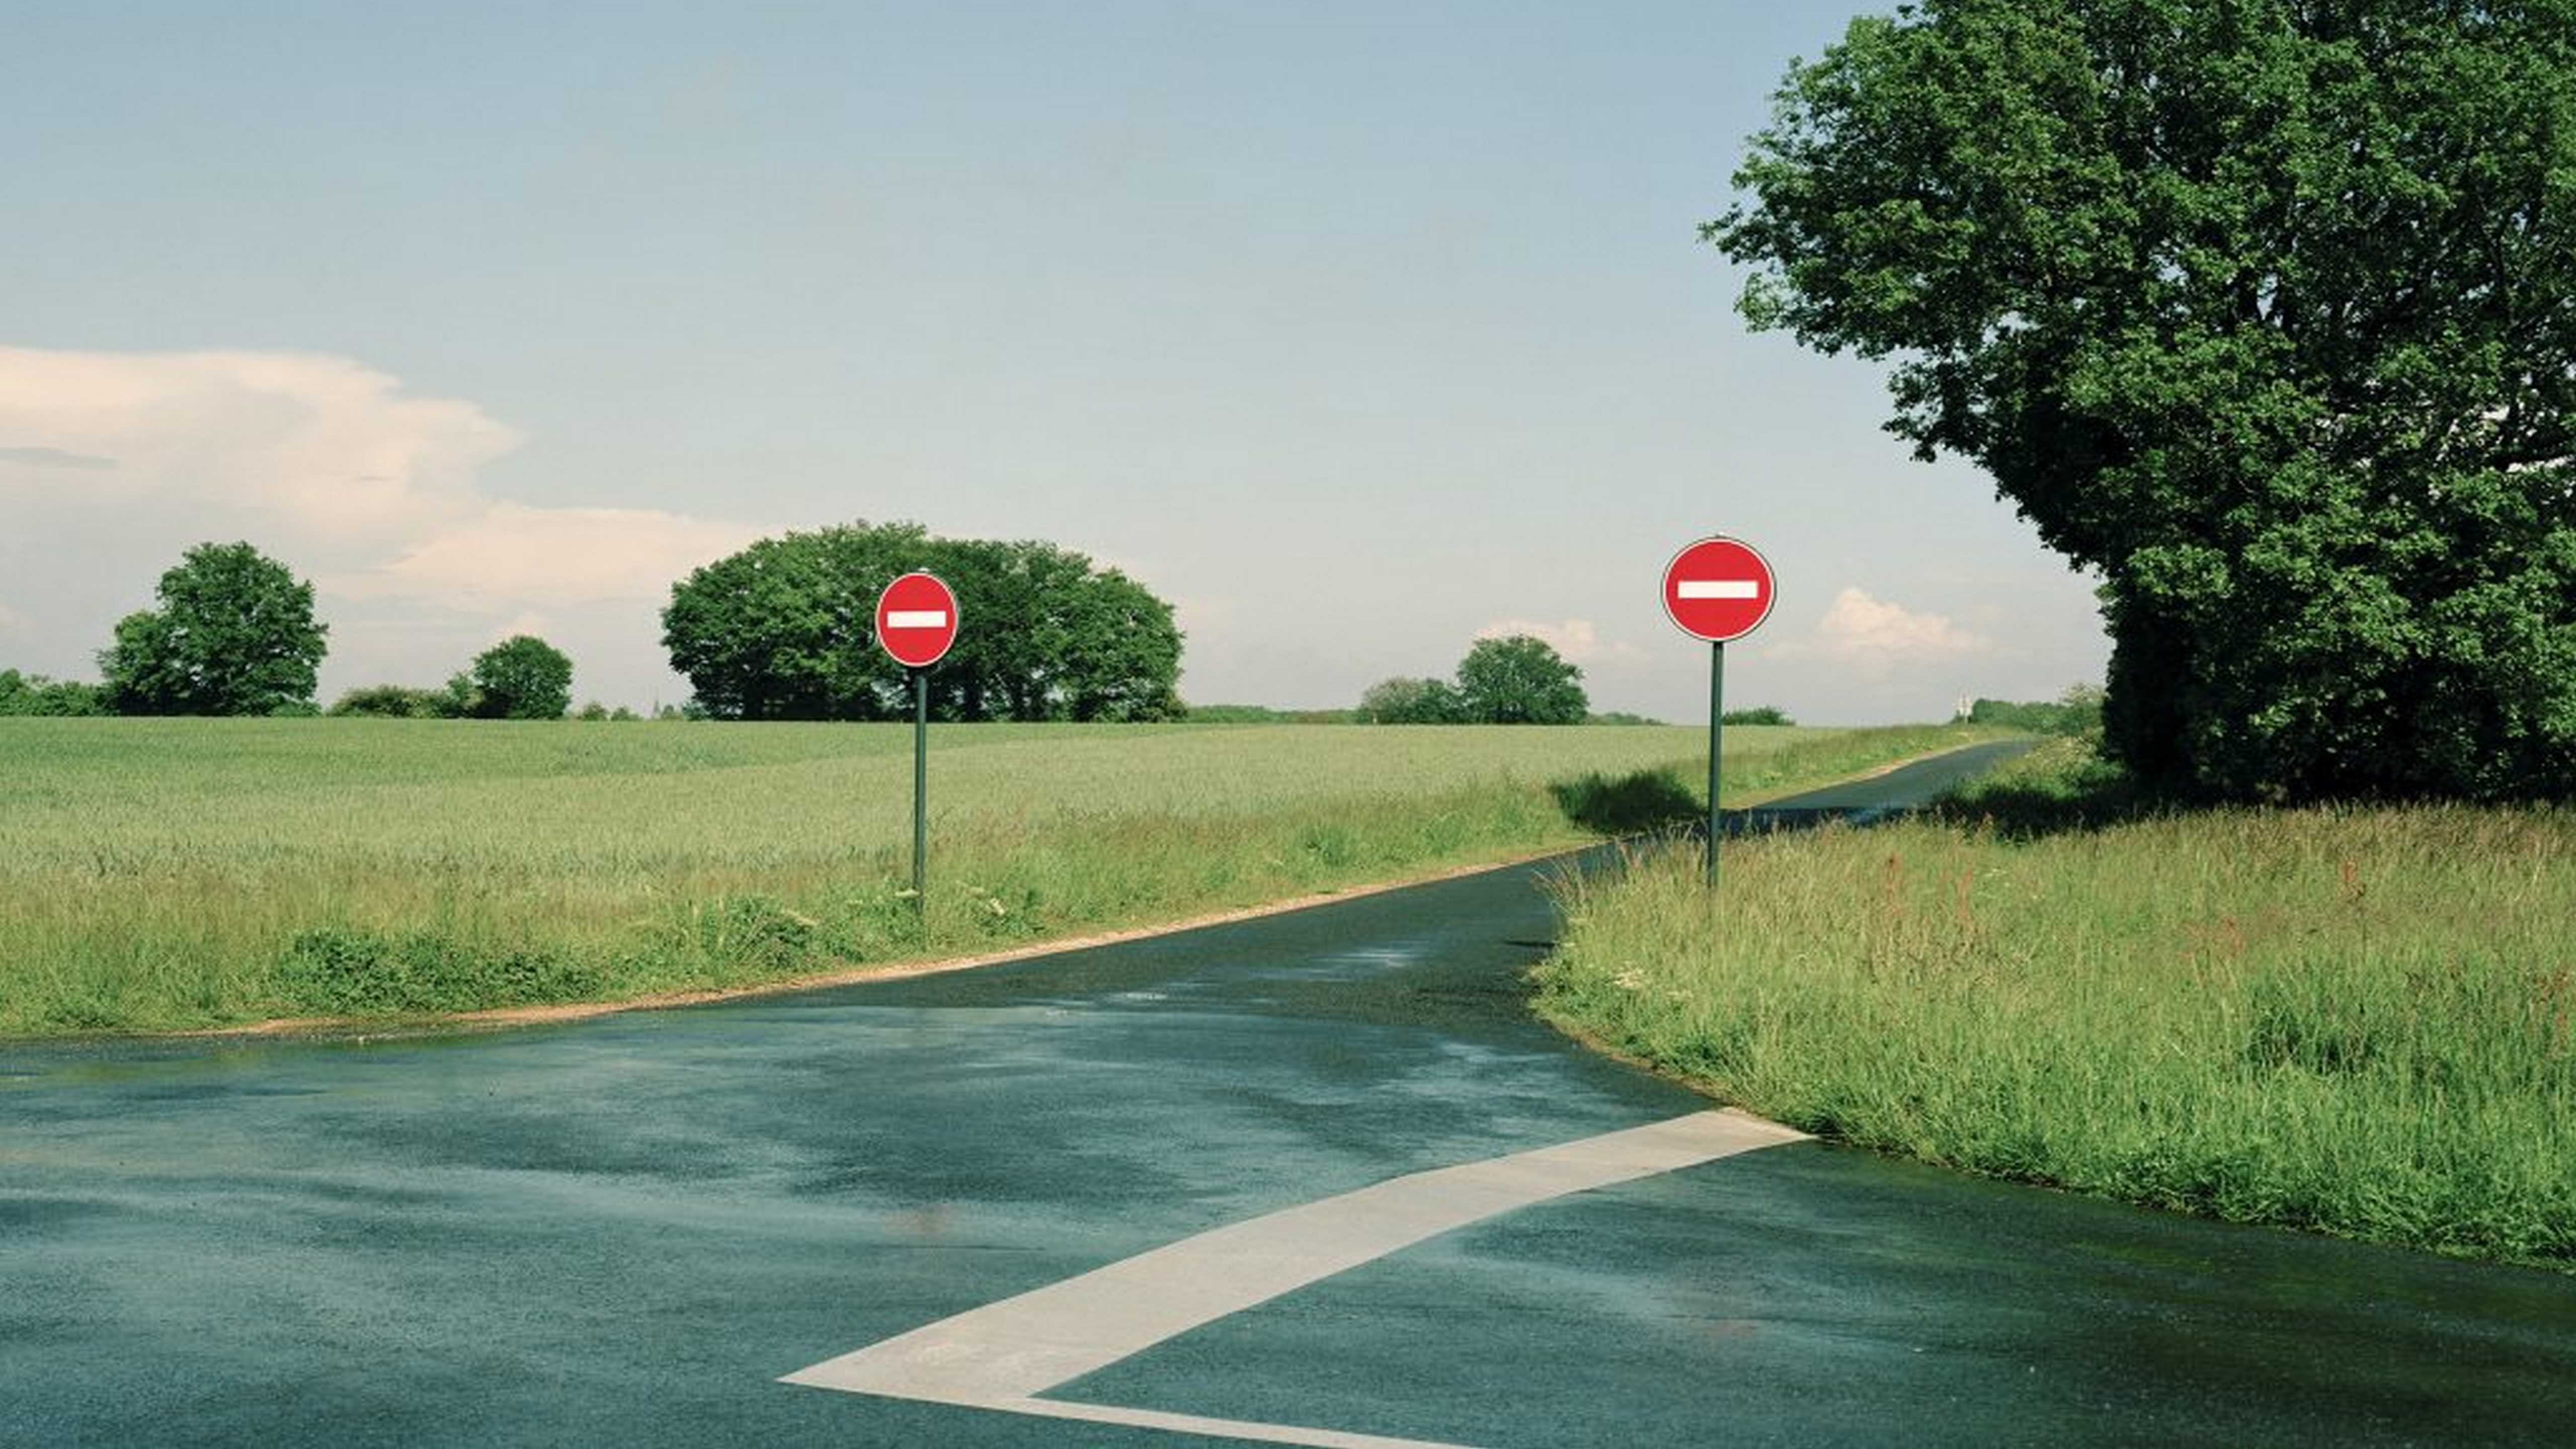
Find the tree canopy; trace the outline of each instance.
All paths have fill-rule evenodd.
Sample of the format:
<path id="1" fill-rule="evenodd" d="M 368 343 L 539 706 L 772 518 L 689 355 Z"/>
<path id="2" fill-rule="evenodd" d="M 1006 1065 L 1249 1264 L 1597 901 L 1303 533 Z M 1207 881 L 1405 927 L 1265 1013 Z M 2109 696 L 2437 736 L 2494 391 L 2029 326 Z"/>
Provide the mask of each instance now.
<path id="1" fill-rule="evenodd" d="M 1581 724 L 1586 716 L 1589 701 L 1580 685 L 1581 669 L 1563 660 L 1551 646 L 1529 634 L 1477 640 L 1457 667 L 1458 696 L 1465 716 L 1473 722 L 1508 724 Z"/>
<path id="2" fill-rule="evenodd" d="M 1455 687 L 1446 681 L 1433 678 L 1393 677 L 1366 689 L 1357 710 L 1359 720 L 1369 723 L 1394 724 L 1450 724 L 1466 722 L 1465 710 Z"/>
<path id="3" fill-rule="evenodd" d="M 314 620 L 312 586 L 244 541 L 228 545 L 200 544 L 160 578 L 156 591 L 161 607 L 130 614 L 116 625 L 114 643 L 99 656 L 107 699 L 117 713 L 156 715 L 258 715 L 311 707 L 328 627 Z"/>
<path id="4" fill-rule="evenodd" d="M 698 705 L 716 718 L 885 720 L 909 714 L 907 674 L 872 639 L 874 601 L 889 580 L 911 569 L 934 571 L 956 592 L 963 625 L 955 647 L 929 675 L 932 712 L 942 720 L 1153 720 L 1182 713 L 1175 688 L 1182 637 L 1169 604 L 1117 569 L 1100 569 L 1086 556 L 1046 543 L 937 539 L 914 523 L 859 523 L 763 540 L 678 582 L 662 618 L 674 669 L 690 678 Z"/>
<path id="5" fill-rule="evenodd" d="M 2049 545 L 2098 575 L 2113 646 L 2105 744 L 2153 785 L 2238 799 L 2429 793 L 2484 797 L 2576 793 L 2576 2 L 2393 0 L 1926 0 L 1889 18 L 1862 18 L 1815 63 L 1794 67 L 1736 180 L 1751 196 L 1704 234 L 1753 272 L 1743 312 L 1817 348 L 1892 361 L 1893 430 L 1926 458 L 1952 452 L 1981 465 Z"/>
<path id="6" fill-rule="evenodd" d="M 571 705 L 573 665 L 570 657 L 536 636 L 521 634 L 497 643 L 478 655 L 471 669 L 472 711 L 477 717 L 512 719 L 562 719 Z"/>

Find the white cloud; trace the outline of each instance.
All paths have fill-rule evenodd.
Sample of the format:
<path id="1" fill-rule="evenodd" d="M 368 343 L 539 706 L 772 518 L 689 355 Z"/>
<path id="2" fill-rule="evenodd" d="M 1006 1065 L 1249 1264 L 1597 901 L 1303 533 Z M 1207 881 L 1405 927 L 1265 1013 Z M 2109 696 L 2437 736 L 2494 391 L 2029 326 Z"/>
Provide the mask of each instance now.
<path id="1" fill-rule="evenodd" d="M 520 444 L 521 435 L 467 402 L 406 396 L 396 379 L 337 356 L 240 352 L 113 354 L 0 347 L 0 436 L 21 461 L 47 456 L 110 462 L 108 466 L 0 470 L 0 490 L 109 508 L 208 502 L 257 514 L 296 542 L 348 546 L 395 543 L 475 510 L 474 471 Z"/>
<path id="2" fill-rule="evenodd" d="M 22 622 L 22 616 L 5 604 L 0 604 L 0 631 L 15 631 Z"/>
<path id="3" fill-rule="evenodd" d="M 1993 652 L 1995 645 L 1990 638 L 1962 628 L 1943 615 L 1915 612 L 1876 598 L 1857 587 L 1842 588 L 1808 637 L 1785 640 L 1762 651 L 1769 658 L 1817 657 L 1876 675 L 1903 665 L 1944 661 Z"/>
<path id="4" fill-rule="evenodd" d="M 758 529 L 653 510 L 597 508 L 540 508 L 500 502 L 433 535 L 382 567 L 332 580 L 333 590 L 354 597 L 405 597 L 448 601 L 492 610 L 666 597 L 671 584 L 694 568 L 746 546 L 758 536 Z"/>
<path id="5" fill-rule="evenodd" d="M 330 672 L 367 678 L 444 677 L 458 639 L 540 618 L 573 628 L 583 619 L 643 617 L 687 571 L 753 541 L 758 528 L 649 509 L 541 506 L 490 496 L 477 479 L 481 468 L 522 445 L 523 435 L 469 401 L 415 396 L 391 376 L 340 356 L 236 351 L 130 354 L 0 347 L 0 562 L 61 594 L 106 576 L 125 581 L 122 605 L 100 598 L 90 609 L 127 608 L 188 543 L 246 537 L 316 583 L 324 616 L 350 626 L 334 632 Z"/>
<path id="6" fill-rule="evenodd" d="M 1642 657 L 1643 650 L 1626 641 L 1604 641 L 1592 620 L 1571 619 L 1556 624 L 1519 619 L 1503 619 L 1487 624 L 1476 632 L 1476 639 L 1502 638 L 1523 634 L 1539 638 L 1569 662 L 1581 665 Z"/>

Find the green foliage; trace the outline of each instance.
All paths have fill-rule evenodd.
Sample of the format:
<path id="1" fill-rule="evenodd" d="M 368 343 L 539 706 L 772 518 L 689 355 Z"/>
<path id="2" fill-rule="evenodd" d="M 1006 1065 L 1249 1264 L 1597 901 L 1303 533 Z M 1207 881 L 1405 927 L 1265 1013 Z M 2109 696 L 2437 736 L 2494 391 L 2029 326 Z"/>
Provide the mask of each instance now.
<path id="1" fill-rule="evenodd" d="M 1561 659 L 1551 646 L 1532 636 L 1520 635 L 1476 641 L 1457 667 L 1457 692 L 1465 718 L 1481 724 L 1577 724 L 1583 721 L 1589 703 L 1580 685 L 1581 670 Z"/>
<path id="2" fill-rule="evenodd" d="M 479 717 L 529 720 L 562 718 L 570 706 L 573 663 L 567 655 L 533 635 L 517 635 L 492 646 L 477 657 L 472 667 L 473 713 Z"/>
<path id="3" fill-rule="evenodd" d="M 1566 940 L 1538 975 L 1542 1014 L 1764 1115 L 1883 1152 L 2167 1208 L 2576 1271 L 2576 974 L 2565 965 L 2566 921 L 2576 917 L 2576 812 L 2550 807 L 2441 805 L 2152 811 L 2078 739 L 2056 739 L 1925 817 L 1873 828 L 1767 836 L 1730 847 L 1723 901 L 1702 888 L 1697 845 L 1644 852 L 1624 875 L 1568 883 Z"/>
<path id="4" fill-rule="evenodd" d="M 2010 702 L 1980 697 L 1974 700 L 1963 718 L 1965 722 L 2036 734 L 2076 736 L 2099 732 L 2103 724 L 2103 692 L 2097 688 L 2079 685 L 2071 688 L 2056 701 Z"/>
<path id="5" fill-rule="evenodd" d="M 1099 569 L 1086 557 L 1046 543 L 935 539 L 916 524 L 860 524 L 764 540 L 675 584 L 663 617 L 673 668 L 691 679 L 697 705 L 723 719 L 894 719 L 911 713 L 907 672 L 878 649 L 872 637 L 874 600 L 893 576 L 919 568 L 936 573 L 956 592 L 964 626 L 955 646 L 929 677 L 933 717 L 958 721 L 1153 721 L 1177 718 L 1182 708 L 1175 689 L 1182 638 L 1168 604 L 1117 569 Z"/>
<path id="6" fill-rule="evenodd" d="M 492 947 L 459 940 L 438 931 L 382 932 L 342 928 L 304 931 L 293 939 L 275 974 L 283 1008 L 300 1015 L 384 1015 L 457 1011 L 575 999 L 601 986 L 600 971 L 562 951 L 541 946 Z"/>
<path id="7" fill-rule="evenodd" d="M 99 656 L 109 703 L 117 713 L 156 715 L 268 715 L 285 706 L 310 706 L 328 629 L 313 618 L 313 588 L 246 543 L 195 546 L 158 581 L 159 608 L 131 614 L 117 624 L 114 643 Z"/>
<path id="8" fill-rule="evenodd" d="M 98 716 L 110 713 L 103 687 L 74 681 L 57 681 L 42 675 L 24 675 L 16 669 L 0 670 L 0 716 L 48 716 L 61 717 Z"/>
<path id="9" fill-rule="evenodd" d="M 1785 726 L 1792 725 L 1796 722 L 1777 706 L 1766 706 L 1724 711 L 1721 716 L 1721 724 L 1729 726 L 1740 725 Z"/>
<path id="10" fill-rule="evenodd" d="M 1455 686 L 1439 679 L 1398 677 L 1382 681 L 1366 690 L 1354 715 L 1361 722 L 1381 724 L 1454 724 L 1467 722 L 1466 710 Z"/>
<path id="11" fill-rule="evenodd" d="M 331 705 L 326 714 L 335 717 L 369 717 L 420 719 L 448 717 L 451 697 L 446 691 L 420 689 L 391 684 L 352 688 Z"/>
<path id="12" fill-rule="evenodd" d="M 1754 274 L 1743 312 L 1823 350 L 1892 360 L 1893 429 L 1919 451 L 1974 459 L 2054 548 L 2098 575 L 2114 647 L 2105 724 L 2107 746 L 2151 787 L 2232 798 L 2445 794 L 2485 798 L 2576 793 L 2576 104 L 2576 10 L 2561 0 L 2524 5 L 2312 5 L 2293 0 L 1930 0 L 1890 18 L 1863 17 L 1818 62 L 1794 68 L 1736 180 L 1753 197 L 1704 233 Z"/>
<path id="13" fill-rule="evenodd" d="M 1666 722 L 1628 711 L 1610 711 L 1589 713 L 1584 722 L 1588 724 L 1618 726 L 1662 726 Z"/>

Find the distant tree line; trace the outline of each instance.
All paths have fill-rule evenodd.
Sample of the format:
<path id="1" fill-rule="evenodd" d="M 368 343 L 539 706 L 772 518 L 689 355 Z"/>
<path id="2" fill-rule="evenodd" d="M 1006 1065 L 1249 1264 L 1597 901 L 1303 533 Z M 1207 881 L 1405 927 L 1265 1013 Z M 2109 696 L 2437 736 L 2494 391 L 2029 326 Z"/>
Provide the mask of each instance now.
<path id="1" fill-rule="evenodd" d="M 1532 635 L 1476 640 L 1457 667 L 1454 682 L 1431 678 L 1389 678 L 1367 689 L 1356 712 L 1362 722 L 1388 724 L 1580 724 L 1587 719 L 1588 699 L 1580 684 L 1581 669 L 1563 660 L 1552 647 Z"/>
<path id="2" fill-rule="evenodd" d="M 92 716 L 110 714 L 101 686 L 74 681 L 58 681 L 42 675 L 26 675 L 15 669 L 0 670 L 0 716 Z"/>
<path id="3" fill-rule="evenodd" d="M 1148 720 L 1177 718 L 1185 711 L 1175 691 L 1181 640 L 1171 606 L 1124 573 L 1049 543 L 933 539 L 918 524 L 858 524 L 764 540 L 675 584 L 663 620 L 673 665 L 697 690 L 687 706 L 657 710 L 658 719 L 881 719 L 909 713 L 905 672 L 874 645 L 873 603 L 888 579 L 915 568 L 938 572 L 957 592 L 967 628 L 931 677 L 934 714 L 949 720 Z M 197 545 L 157 581 L 156 606 L 125 617 L 98 658 L 104 680 L 94 685 L 0 670 L 0 715 L 310 715 L 329 628 L 315 617 L 313 585 L 246 542 Z M 438 689 L 385 683 L 347 690 L 326 712 L 336 717 L 555 719 L 571 714 L 573 660 L 545 640 L 524 633 L 492 645 Z M 640 717 L 593 702 L 573 716 L 597 721 Z"/>
<path id="4" fill-rule="evenodd" d="M 1176 691 L 1182 637 L 1170 605 L 1121 571 L 1050 543 L 935 538 L 917 523 L 857 524 L 766 538 L 675 583 L 662 621 L 673 668 L 690 680 L 697 704 L 714 718 L 754 720 L 870 720 L 909 717 L 908 672 L 873 644 L 874 602 L 889 580 L 914 569 L 934 572 L 956 592 L 963 627 L 954 648 L 928 676 L 931 713 L 948 721 L 1147 721 L 1179 718 L 1184 711 Z"/>
<path id="5" fill-rule="evenodd" d="M 2079 685 L 2069 688 L 2055 701 L 2010 702 L 1986 698 L 1976 698 L 1957 719 L 1969 723 L 1989 725 L 2047 735 L 2082 735 L 2100 732 L 2104 723 L 2104 691 L 2097 686 Z"/>

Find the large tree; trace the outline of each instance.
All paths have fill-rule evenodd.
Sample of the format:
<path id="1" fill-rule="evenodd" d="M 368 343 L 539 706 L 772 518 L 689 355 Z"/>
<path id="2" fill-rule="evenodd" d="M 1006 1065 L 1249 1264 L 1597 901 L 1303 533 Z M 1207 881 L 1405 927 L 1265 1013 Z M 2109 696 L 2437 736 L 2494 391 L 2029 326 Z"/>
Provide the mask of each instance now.
<path id="1" fill-rule="evenodd" d="M 1979 463 L 2052 547 L 2099 575 L 2113 650 L 2106 743 L 2150 782 L 2237 799 L 2432 793 L 2486 797 L 2576 792 L 2576 113 L 2576 0 L 1926 0 L 1889 18 L 1862 18 L 1815 63 L 1794 67 L 1736 180 L 1752 196 L 1705 234 L 1754 270 L 1743 311 L 1824 350 L 1893 361 L 1894 431 L 1925 457 L 1952 452 Z"/>
<path id="2" fill-rule="evenodd" d="M 1561 658 L 1551 646 L 1531 635 L 1477 640 L 1457 666 L 1457 693 L 1463 717 L 1475 723 L 1514 724 L 1581 724 L 1585 718 L 1589 702 L 1580 684 L 1581 670 Z"/>
<path id="3" fill-rule="evenodd" d="M 247 543 L 197 545 L 158 580 L 159 608 L 130 614 L 116 625 L 114 644 L 99 655 L 109 705 L 119 713 L 157 715 L 254 715 L 311 705 L 328 627 L 314 620 L 313 587 Z"/>
<path id="4" fill-rule="evenodd" d="M 691 679 L 697 703 L 715 717 L 757 719 L 884 719 L 909 714 L 907 673 L 878 649 L 871 636 L 875 598 L 890 579 L 911 569 L 938 572 L 957 594 L 963 626 L 956 645 L 929 676 L 933 714 L 946 720 L 1145 720 L 1177 717 L 1182 708 L 1175 692 L 1181 639 L 1170 605 L 1121 572 L 1049 543 L 933 539 L 918 524 L 860 524 L 768 539 L 696 571 L 674 586 L 663 635 L 675 669 Z"/>
<path id="5" fill-rule="evenodd" d="M 472 712 L 480 718 L 527 719 L 561 719 L 570 707 L 573 664 L 570 657 L 537 636 L 521 634 L 491 646 L 475 659 L 471 671 Z"/>

